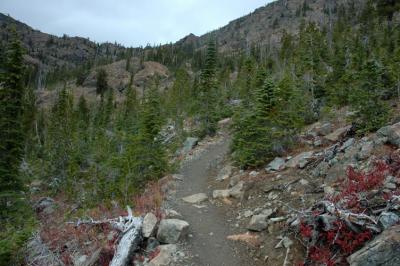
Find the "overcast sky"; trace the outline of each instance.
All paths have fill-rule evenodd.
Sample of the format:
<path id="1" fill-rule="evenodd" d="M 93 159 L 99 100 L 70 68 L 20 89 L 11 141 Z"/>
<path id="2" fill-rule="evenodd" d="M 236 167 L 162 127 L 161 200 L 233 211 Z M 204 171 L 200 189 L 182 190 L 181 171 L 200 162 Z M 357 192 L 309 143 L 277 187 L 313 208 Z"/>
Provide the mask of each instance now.
<path id="1" fill-rule="evenodd" d="M 7 14 L 31 26 L 44 32 L 60 36 L 65 33 L 70 36 L 76 36 L 87 37 L 98 42 L 116 41 L 127 46 L 135 46 L 174 42 L 191 33 L 200 35 L 225 25 L 230 21 L 251 12 L 255 9 L 273 1 L 271 0 L 0 0 L 0 12 Z"/>

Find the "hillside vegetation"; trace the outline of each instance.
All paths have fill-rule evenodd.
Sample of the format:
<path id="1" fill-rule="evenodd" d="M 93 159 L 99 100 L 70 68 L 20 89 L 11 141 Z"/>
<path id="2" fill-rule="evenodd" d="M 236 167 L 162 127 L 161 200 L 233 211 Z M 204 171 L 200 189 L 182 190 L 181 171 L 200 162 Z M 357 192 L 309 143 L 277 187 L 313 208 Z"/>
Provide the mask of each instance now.
<path id="1" fill-rule="evenodd" d="M 42 33 L 0 13 L 0 189 L 0 265 L 20 264 L 24 258 L 17 255 L 33 232 L 38 231 L 64 264 L 71 264 L 71 255 L 64 251 L 61 243 L 65 239 L 51 233 L 72 217 L 99 216 L 110 214 L 121 215 L 126 205 L 139 209 L 141 203 L 140 196 L 146 188 L 177 169 L 185 154 L 181 146 L 188 137 L 207 138 L 217 135 L 219 120 L 232 117 L 230 157 L 235 167 L 244 170 L 257 170 L 278 156 L 284 156 L 301 147 L 299 136 L 305 127 L 320 120 L 336 116 L 338 110 L 348 109 L 346 120 L 354 136 L 363 137 L 385 126 L 399 121 L 398 108 L 400 97 L 400 5 L 395 1 L 279 0 L 204 36 L 198 37 L 191 35 L 176 43 L 153 47 L 127 48 L 117 44 L 98 44 L 82 38 L 65 36 L 60 38 Z M 43 216 L 40 203 L 46 196 L 64 204 L 65 212 L 53 210 Z M 103 254 L 102 260 L 109 262 L 111 254 Z M 159 198 L 151 208 L 158 209 L 161 204 Z M 306 226 L 302 235 L 307 239 L 309 232 Z M 53 213 L 61 216 L 52 218 Z"/>

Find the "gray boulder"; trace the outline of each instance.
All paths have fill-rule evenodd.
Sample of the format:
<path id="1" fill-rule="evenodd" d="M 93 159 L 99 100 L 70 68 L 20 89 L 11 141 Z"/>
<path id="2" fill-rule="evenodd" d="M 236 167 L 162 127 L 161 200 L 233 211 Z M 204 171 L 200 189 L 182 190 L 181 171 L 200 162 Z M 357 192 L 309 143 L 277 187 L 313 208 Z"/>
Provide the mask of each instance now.
<path id="1" fill-rule="evenodd" d="M 213 198 L 216 199 L 226 198 L 230 196 L 230 190 L 226 189 L 227 190 L 214 190 L 213 193 Z"/>
<path id="2" fill-rule="evenodd" d="M 277 157 L 267 165 L 266 170 L 269 171 L 280 171 L 284 170 L 285 166 L 285 159 L 278 157 Z"/>
<path id="3" fill-rule="evenodd" d="M 260 215 L 256 215 L 252 216 L 252 217 L 249 224 L 247 228 L 252 231 L 255 231 L 260 232 L 266 229 L 267 229 L 268 225 L 267 221 L 268 217 L 268 215 L 262 214 L 258 214 Z"/>
<path id="4" fill-rule="evenodd" d="M 188 203 L 194 204 L 198 204 L 203 202 L 209 199 L 205 193 L 199 193 L 197 194 L 196 194 L 182 198 L 182 200 Z"/>
<path id="5" fill-rule="evenodd" d="M 156 216 L 152 213 L 147 213 L 144 218 L 142 228 L 142 233 L 145 238 L 149 238 L 153 233 L 156 227 L 158 220 Z"/>
<path id="6" fill-rule="evenodd" d="M 312 172 L 312 175 L 317 178 L 320 177 L 326 177 L 328 171 L 330 167 L 329 163 L 324 161 L 322 161 L 316 166 Z"/>
<path id="7" fill-rule="evenodd" d="M 332 124 L 330 123 L 325 123 L 321 125 L 319 125 L 316 127 L 315 127 L 314 131 L 315 131 L 317 135 L 323 136 L 327 135 L 332 132 Z"/>
<path id="8" fill-rule="evenodd" d="M 295 168 L 297 167 L 302 169 L 303 168 L 309 164 L 313 158 L 314 152 L 312 151 L 309 152 L 304 152 L 296 156 L 290 160 L 284 165 L 289 168 Z"/>
<path id="9" fill-rule="evenodd" d="M 343 152 L 347 150 L 349 148 L 353 146 L 355 142 L 355 139 L 353 138 L 351 138 L 349 139 L 343 143 L 343 144 L 340 148 L 339 150 Z"/>
<path id="10" fill-rule="evenodd" d="M 38 213 L 42 213 L 46 215 L 49 215 L 53 213 L 54 212 L 56 203 L 55 202 L 52 198 L 48 197 L 43 197 L 45 198 L 41 198 L 35 205 L 35 208 Z"/>
<path id="11" fill-rule="evenodd" d="M 382 212 L 382 213 L 379 218 L 379 224 L 385 229 L 386 229 L 396 224 L 400 221 L 400 219 L 398 215 L 392 212 Z"/>
<path id="12" fill-rule="evenodd" d="M 183 145 L 184 146 L 182 150 L 183 153 L 186 153 L 192 150 L 198 143 L 199 139 L 197 138 L 192 137 L 188 137 L 185 141 Z"/>
<path id="13" fill-rule="evenodd" d="M 388 142 L 398 147 L 400 147 L 400 123 L 396 123 L 396 124 L 389 126 L 384 127 L 377 131 L 378 138 L 379 137 L 386 137 Z"/>
<path id="14" fill-rule="evenodd" d="M 188 231 L 189 225 L 186 221 L 175 219 L 165 219 L 160 222 L 160 223 L 157 234 L 157 238 L 161 243 L 174 244 L 187 235 Z"/>
<path id="15" fill-rule="evenodd" d="M 229 185 L 229 187 L 233 187 L 238 184 L 241 180 L 241 176 L 242 175 L 238 174 L 233 176 L 230 178 Z"/>
<path id="16" fill-rule="evenodd" d="M 171 265 L 174 255 L 175 254 L 177 250 L 177 246 L 173 244 L 170 244 L 166 245 L 162 245 L 160 246 L 160 250 L 157 256 L 153 258 L 150 262 L 145 264 L 147 266 L 166 266 Z"/>
<path id="17" fill-rule="evenodd" d="M 173 218 L 177 218 L 179 219 L 184 217 L 181 214 L 176 211 L 172 209 L 167 209 L 164 211 L 165 217 L 165 218 L 169 219 Z"/>
<path id="18" fill-rule="evenodd" d="M 351 126 L 345 126 L 347 127 L 340 128 L 333 132 L 328 135 L 325 136 L 325 140 L 326 139 L 332 142 L 338 142 L 351 128 Z"/>
<path id="19" fill-rule="evenodd" d="M 229 190 L 229 195 L 234 198 L 239 199 L 243 197 L 244 193 L 244 186 L 246 184 L 242 181 L 239 182 L 233 187 Z"/>
<path id="20" fill-rule="evenodd" d="M 364 247 L 347 258 L 348 263 L 352 266 L 396 266 L 400 265 L 400 225 L 396 225 L 383 232 L 382 234 L 378 236 Z"/>
<path id="21" fill-rule="evenodd" d="M 232 175 L 233 167 L 231 165 L 227 165 L 220 170 L 216 179 L 218 181 L 222 181 L 226 180 Z"/>
<path id="22" fill-rule="evenodd" d="M 373 151 L 374 147 L 374 143 L 372 141 L 368 141 L 360 144 L 361 146 L 360 150 L 356 156 L 357 159 L 360 160 L 364 160 L 370 157 Z"/>

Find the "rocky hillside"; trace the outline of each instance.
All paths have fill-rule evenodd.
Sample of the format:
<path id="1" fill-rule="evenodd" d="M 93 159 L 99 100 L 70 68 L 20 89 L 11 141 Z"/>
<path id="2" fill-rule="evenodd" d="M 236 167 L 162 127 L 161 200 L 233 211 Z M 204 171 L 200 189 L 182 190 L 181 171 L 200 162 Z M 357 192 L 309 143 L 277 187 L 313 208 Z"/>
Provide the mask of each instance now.
<path id="1" fill-rule="evenodd" d="M 180 47 L 185 46 L 204 47 L 211 35 L 216 37 L 221 51 L 227 51 L 247 49 L 254 44 L 261 46 L 278 44 L 284 31 L 292 33 L 296 33 L 302 21 L 312 21 L 321 26 L 329 26 L 336 20 L 342 6 L 351 7 L 351 12 L 357 12 L 365 1 L 361 0 L 348 1 L 344 0 L 337 1 L 329 0 L 278 0 L 256 10 L 250 14 L 235 20 L 223 27 L 199 37 L 191 34 L 178 41 L 175 46 Z M 61 38 L 38 31 L 25 24 L 5 15 L 0 13 L 0 43 L 6 43 L 8 36 L 6 29 L 8 25 L 15 24 L 18 32 L 21 36 L 30 58 L 30 62 L 40 65 L 45 68 L 77 67 L 91 60 L 107 60 L 111 62 L 124 58 L 127 49 L 121 45 L 108 43 L 98 44 L 87 39 L 79 37 L 70 37 L 65 35 Z"/>
<path id="2" fill-rule="evenodd" d="M 329 27 L 337 19 L 342 7 L 351 8 L 350 12 L 359 12 L 360 8 L 366 1 L 360 0 L 349 1 L 345 0 L 333 1 L 335 0 L 278 0 L 257 9 L 250 14 L 232 21 L 227 25 L 221 28 L 199 37 L 192 34 L 188 35 L 177 43 L 179 45 L 186 45 L 193 44 L 198 47 L 204 46 L 211 36 L 215 36 L 218 41 L 219 45 L 221 51 L 227 51 L 247 49 L 256 44 L 259 46 L 273 45 L 278 45 L 284 31 L 296 34 L 302 21 L 309 21 L 314 22 L 322 27 Z"/>
<path id="3" fill-rule="evenodd" d="M 116 59 L 125 53 L 126 49 L 122 46 L 115 44 L 108 43 L 98 44 L 87 39 L 79 37 L 70 37 L 66 35 L 62 37 L 46 34 L 12 18 L 12 17 L 0 13 L 0 43 L 2 47 L 7 41 L 9 37 L 8 26 L 15 25 L 17 31 L 22 39 L 23 43 L 28 55 L 28 61 L 38 66 L 46 71 L 53 70 L 60 68 L 72 68 L 96 59 L 107 58 L 111 61 Z"/>

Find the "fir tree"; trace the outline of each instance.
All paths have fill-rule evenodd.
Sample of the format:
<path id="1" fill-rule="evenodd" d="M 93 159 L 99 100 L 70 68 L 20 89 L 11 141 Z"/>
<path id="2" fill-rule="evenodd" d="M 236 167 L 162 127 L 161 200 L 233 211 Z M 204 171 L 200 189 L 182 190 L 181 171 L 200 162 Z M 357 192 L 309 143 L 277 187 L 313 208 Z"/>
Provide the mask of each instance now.
<path id="1" fill-rule="evenodd" d="M 14 191 L 18 191 L 22 189 L 22 183 L 19 177 L 19 168 L 23 154 L 24 142 L 25 135 L 23 131 L 22 123 L 23 115 L 23 102 L 24 92 L 23 77 L 24 73 L 23 54 L 23 50 L 17 35 L 14 29 L 12 36 L 6 55 L 6 60 L 4 66 L 5 73 L 2 74 L 0 78 L 0 138 L 0 179 L 1 210 L 5 210 L 5 205 L 8 193 Z"/>
<path id="2" fill-rule="evenodd" d="M 107 73 L 104 69 L 100 69 L 97 71 L 96 80 L 96 93 L 102 97 L 103 97 L 104 94 L 108 89 Z"/>
<path id="3" fill-rule="evenodd" d="M 24 112 L 24 82 L 23 84 L 24 73 L 23 50 L 17 34 L 14 28 L 11 33 L 11 37 L 5 54 L 0 75 L 0 229 L 0 265 L 18 265 L 22 263 L 18 260 L 20 249 L 31 235 L 34 224 L 33 214 L 24 195 L 21 193 L 24 189 L 20 171 L 20 167 L 21 161 L 24 155 L 24 149 L 26 137 L 24 130 L 24 118 L 28 117 Z"/>
<path id="4" fill-rule="evenodd" d="M 201 135 L 213 135 L 216 130 L 216 123 L 215 96 L 217 87 L 216 82 L 216 66 L 217 62 L 216 55 L 217 54 L 216 45 L 214 41 L 210 41 L 208 45 L 206 58 L 204 67 L 201 74 L 200 95 L 199 99 L 201 108 L 200 111 L 201 131 Z"/>
<path id="5" fill-rule="evenodd" d="M 271 78 L 267 77 L 261 87 L 257 88 L 255 95 L 255 102 L 253 108 L 248 111 L 242 108 L 236 114 L 234 118 L 233 131 L 233 141 L 232 145 L 233 157 L 239 166 L 247 168 L 259 166 L 267 160 L 273 155 L 273 149 L 274 133 L 272 129 L 273 125 L 273 119 L 274 107 L 276 103 L 276 99 L 275 95 L 277 88 Z"/>
<path id="6" fill-rule="evenodd" d="M 358 88 L 355 88 L 352 92 L 352 106 L 356 113 L 353 118 L 360 134 L 376 130 L 383 126 L 388 121 L 389 115 L 389 107 L 382 99 L 385 92 L 384 83 L 384 68 L 375 60 L 368 60 L 365 64 L 359 76 L 359 83 Z"/>

